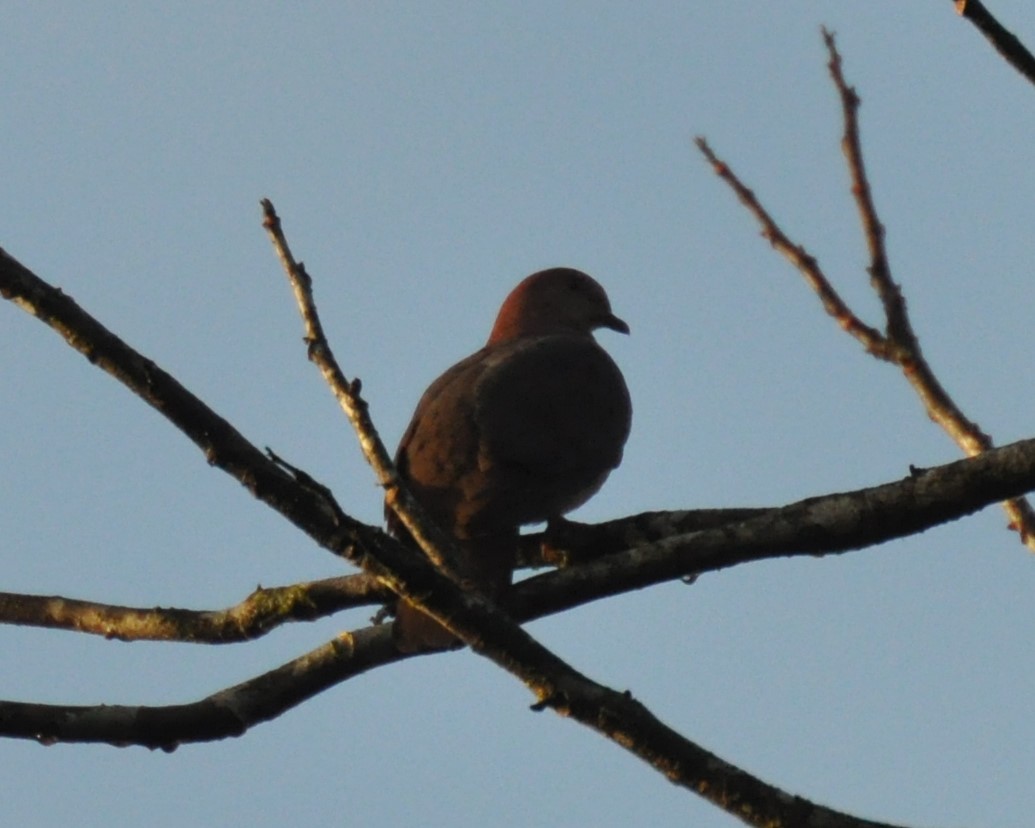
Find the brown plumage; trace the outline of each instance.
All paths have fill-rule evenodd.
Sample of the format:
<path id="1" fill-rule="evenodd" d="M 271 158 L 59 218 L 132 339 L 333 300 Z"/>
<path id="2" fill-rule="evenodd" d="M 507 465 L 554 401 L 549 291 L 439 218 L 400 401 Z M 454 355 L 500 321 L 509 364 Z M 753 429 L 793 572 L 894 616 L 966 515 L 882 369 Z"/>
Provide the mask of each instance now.
<path id="1" fill-rule="evenodd" d="M 588 275 L 569 268 L 554 268 L 528 276 L 505 299 L 486 345 L 442 374 L 425 392 L 400 443 L 396 458 L 398 470 L 431 517 L 456 540 L 464 584 L 496 596 L 511 583 L 519 526 L 559 517 L 591 498 L 620 461 L 631 423 L 631 403 L 622 375 L 610 356 L 596 342 L 591 332 L 602 327 L 628 334 L 628 325 L 613 314 L 604 289 Z M 407 651 L 441 648 L 456 642 L 445 629 L 404 601 L 399 601 L 395 631 L 398 648 Z M 396 517 L 388 511 L 388 528 L 400 538 L 408 537 Z"/>

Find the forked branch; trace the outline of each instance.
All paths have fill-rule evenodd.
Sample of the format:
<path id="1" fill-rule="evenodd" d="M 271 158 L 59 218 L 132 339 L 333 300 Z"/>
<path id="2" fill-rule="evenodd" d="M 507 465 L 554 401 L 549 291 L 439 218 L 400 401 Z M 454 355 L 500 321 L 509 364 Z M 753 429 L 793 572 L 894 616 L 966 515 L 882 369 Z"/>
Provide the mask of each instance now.
<path id="1" fill-rule="evenodd" d="M 883 332 L 864 323 L 847 305 L 833 287 L 815 258 L 788 237 L 753 193 L 700 136 L 695 141 L 715 171 L 731 188 L 761 226 L 763 236 L 798 269 L 809 285 L 818 295 L 826 311 L 872 355 L 899 367 L 921 401 L 929 417 L 951 437 L 967 456 L 974 456 L 993 448 L 994 442 L 977 424 L 966 416 L 941 384 L 923 354 L 919 341 L 914 332 L 900 287 L 893 281 L 884 240 L 884 228 L 878 216 L 863 160 L 858 120 L 859 97 L 842 75 L 842 61 L 832 33 L 824 29 L 823 36 L 829 55 L 829 69 L 841 101 L 844 125 L 842 144 L 862 229 L 871 256 L 867 268 L 871 283 L 883 307 L 885 318 Z M 1016 498 L 1003 502 L 1010 528 L 1018 532 L 1024 544 L 1035 551 L 1035 513 L 1026 499 Z"/>

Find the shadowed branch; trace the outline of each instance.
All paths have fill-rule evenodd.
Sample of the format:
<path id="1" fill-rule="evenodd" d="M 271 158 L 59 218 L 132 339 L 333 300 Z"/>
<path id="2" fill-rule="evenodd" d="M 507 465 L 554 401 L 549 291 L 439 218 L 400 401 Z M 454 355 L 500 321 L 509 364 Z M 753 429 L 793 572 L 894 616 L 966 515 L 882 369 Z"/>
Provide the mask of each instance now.
<path id="1" fill-rule="evenodd" d="M 986 38 L 997 52 L 1012 66 L 1034 85 L 1035 83 L 1035 57 L 1020 40 L 1000 23 L 980 0 L 953 0 L 958 13 L 973 24 Z"/>

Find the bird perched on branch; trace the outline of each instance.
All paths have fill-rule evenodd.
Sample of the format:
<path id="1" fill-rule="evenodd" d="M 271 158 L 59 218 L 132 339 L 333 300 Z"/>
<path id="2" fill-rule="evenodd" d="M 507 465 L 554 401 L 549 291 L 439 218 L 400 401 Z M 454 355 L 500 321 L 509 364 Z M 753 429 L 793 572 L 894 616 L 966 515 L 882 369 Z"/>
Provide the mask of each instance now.
<path id="1" fill-rule="evenodd" d="M 454 538 L 459 556 L 456 563 L 465 584 L 495 598 L 511 583 L 520 525 L 556 519 L 590 499 L 620 462 L 631 424 L 631 405 L 627 387 L 617 366 L 592 335 L 600 327 L 628 334 L 628 325 L 613 314 L 605 290 L 587 274 L 568 268 L 552 268 L 526 277 L 505 299 L 485 346 L 446 371 L 426 390 L 398 447 L 396 462 L 399 473 L 431 518 Z M 404 600 L 399 600 L 395 625 L 397 647 L 408 652 L 449 647 L 457 641 L 447 630 Z M 388 529 L 402 540 L 410 537 L 395 514 L 387 509 Z"/>

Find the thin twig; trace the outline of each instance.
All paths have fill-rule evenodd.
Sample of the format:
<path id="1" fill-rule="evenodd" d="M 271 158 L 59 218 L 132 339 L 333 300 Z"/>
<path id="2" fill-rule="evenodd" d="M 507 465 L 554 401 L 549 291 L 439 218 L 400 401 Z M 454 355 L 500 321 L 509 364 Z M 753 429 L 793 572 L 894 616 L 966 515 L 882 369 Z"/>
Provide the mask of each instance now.
<path id="1" fill-rule="evenodd" d="M 867 268 L 871 283 L 881 302 L 885 316 L 885 333 L 863 323 L 838 295 L 814 258 L 790 240 L 755 197 L 753 193 L 712 150 L 703 138 L 697 138 L 696 143 L 719 177 L 725 181 L 761 225 L 763 236 L 796 267 L 819 297 L 826 311 L 872 355 L 897 365 L 918 396 L 930 418 L 941 427 L 969 457 L 993 448 L 994 442 L 976 423 L 966 417 L 941 384 L 925 358 L 912 326 L 899 286 L 893 281 L 886 251 L 883 226 L 878 217 L 863 159 L 857 113 L 861 101 L 854 89 L 847 84 L 842 73 L 842 62 L 833 34 L 824 28 L 822 32 L 828 52 L 830 73 L 841 100 L 844 124 L 842 145 L 851 180 L 851 190 L 859 212 L 860 222 L 870 255 Z M 1035 552 L 1035 513 L 1026 499 L 1012 499 L 1002 503 L 1012 529 L 1018 532 L 1024 544 Z"/>
<path id="2" fill-rule="evenodd" d="M 373 469 L 379 483 L 386 491 L 386 503 L 393 509 L 417 544 L 438 568 L 456 580 L 458 573 L 450 539 L 428 518 L 419 504 L 402 483 L 392 460 L 369 415 L 368 405 L 361 395 L 361 382 L 357 379 L 349 381 L 339 367 L 324 333 L 312 293 L 312 282 L 302 263 L 295 260 L 282 229 L 280 220 L 271 201 L 262 199 L 263 223 L 290 283 L 303 321 L 309 358 L 319 369 L 325 381 L 355 430 L 365 457 Z"/>
<path id="3" fill-rule="evenodd" d="M 857 118 L 858 109 L 861 102 L 855 90 L 846 84 L 842 71 L 842 58 L 837 50 L 833 33 L 823 27 L 821 31 L 829 54 L 828 68 L 841 98 L 845 127 L 841 145 L 851 174 L 851 191 L 857 205 L 862 230 L 870 255 L 870 264 L 867 269 L 873 287 L 885 310 L 887 338 L 905 350 L 918 350 L 919 346 L 907 315 L 905 303 L 898 285 L 893 282 L 886 253 L 884 228 L 877 214 L 863 160 Z"/>
<path id="4" fill-rule="evenodd" d="M 815 258 L 803 246 L 793 243 L 776 223 L 750 190 L 724 161 L 715 154 L 704 137 L 698 136 L 694 142 L 712 166 L 715 173 L 731 187 L 741 202 L 758 221 L 762 229 L 762 236 L 799 271 L 819 297 L 827 313 L 836 320 L 839 326 L 859 341 L 868 352 L 882 359 L 891 360 L 885 337 L 877 330 L 864 324 L 850 309 L 826 277 Z"/>
<path id="5" fill-rule="evenodd" d="M 872 283 L 885 310 L 887 339 L 894 343 L 893 353 L 906 378 L 919 396 L 932 420 L 942 427 L 969 457 L 994 447 L 993 440 L 974 422 L 966 417 L 939 381 L 923 354 L 919 341 L 913 330 L 901 291 L 892 279 L 885 246 L 883 227 L 877 215 L 864 164 L 857 113 L 860 101 L 858 95 L 846 82 L 841 70 L 842 61 L 833 34 L 825 28 L 821 31 L 828 50 L 830 72 L 841 99 L 844 123 L 843 149 L 852 181 L 852 193 L 856 200 L 863 230 L 871 256 L 869 271 Z M 1024 544 L 1035 552 L 1035 513 L 1025 499 L 1013 499 L 1003 503 L 1011 528 L 1018 532 Z"/>

